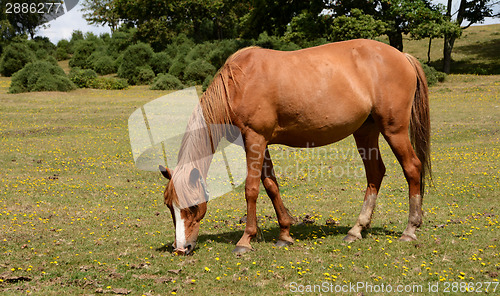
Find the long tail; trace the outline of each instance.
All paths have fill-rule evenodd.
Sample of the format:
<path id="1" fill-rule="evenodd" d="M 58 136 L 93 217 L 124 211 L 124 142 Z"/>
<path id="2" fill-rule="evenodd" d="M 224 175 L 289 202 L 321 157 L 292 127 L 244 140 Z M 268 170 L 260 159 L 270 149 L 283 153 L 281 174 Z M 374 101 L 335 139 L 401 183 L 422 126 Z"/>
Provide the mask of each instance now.
<path id="1" fill-rule="evenodd" d="M 424 196 L 426 174 L 430 179 L 432 174 L 430 152 L 430 134 L 431 130 L 429 104 L 428 87 L 426 78 L 422 67 L 419 61 L 414 57 L 408 54 L 405 54 L 408 59 L 415 69 L 417 78 L 417 86 L 411 112 L 410 127 L 410 135 L 411 141 L 417 156 L 421 162 L 422 166 L 421 175 L 421 195 Z"/>

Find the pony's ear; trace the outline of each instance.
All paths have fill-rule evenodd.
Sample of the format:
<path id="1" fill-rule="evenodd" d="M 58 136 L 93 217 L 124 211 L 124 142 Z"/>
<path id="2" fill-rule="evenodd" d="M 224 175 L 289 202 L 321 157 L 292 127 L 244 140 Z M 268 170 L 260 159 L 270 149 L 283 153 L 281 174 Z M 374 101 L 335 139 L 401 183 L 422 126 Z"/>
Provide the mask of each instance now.
<path id="1" fill-rule="evenodd" d="M 191 171 L 189 179 L 189 184 L 194 186 L 197 183 L 201 177 L 200 171 L 196 168 L 193 168 Z"/>
<path id="2" fill-rule="evenodd" d="M 159 169 L 162 174 L 166 179 L 170 180 L 172 177 L 172 171 L 168 168 L 165 167 L 161 165 L 159 165 Z"/>

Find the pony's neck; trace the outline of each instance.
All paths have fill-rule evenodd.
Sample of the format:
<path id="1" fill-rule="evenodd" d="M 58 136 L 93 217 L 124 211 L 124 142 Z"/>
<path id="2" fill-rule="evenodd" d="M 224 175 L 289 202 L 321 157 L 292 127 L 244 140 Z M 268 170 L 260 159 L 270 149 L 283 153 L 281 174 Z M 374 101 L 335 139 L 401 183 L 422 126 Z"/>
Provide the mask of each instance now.
<path id="1" fill-rule="evenodd" d="M 178 166 L 184 166 L 198 169 L 205 180 L 207 177 L 208 171 L 214 154 L 223 136 L 221 132 L 216 132 L 213 125 L 205 120 L 201 106 L 199 104 L 193 112 L 188 123 L 181 145 L 178 157 Z"/>

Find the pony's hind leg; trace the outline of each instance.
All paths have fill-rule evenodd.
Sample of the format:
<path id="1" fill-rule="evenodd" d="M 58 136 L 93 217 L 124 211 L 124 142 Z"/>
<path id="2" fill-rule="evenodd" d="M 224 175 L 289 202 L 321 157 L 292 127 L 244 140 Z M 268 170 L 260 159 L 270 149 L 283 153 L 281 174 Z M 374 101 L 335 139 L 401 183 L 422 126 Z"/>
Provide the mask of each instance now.
<path id="1" fill-rule="evenodd" d="M 293 244 L 293 239 L 290 235 L 290 227 L 294 222 L 288 211 L 283 204 L 282 200 L 280 196 L 278 183 L 274 173 L 273 164 L 268 149 L 266 148 L 262 171 L 261 179 L 264 186 L 268 195 L 272 201 L 277 217 L 280 228 L 280 232 L 276 246 L 285 246 Z"/>
<path id="2" fill-rule="evenodd" d="M 383 177 L 385 173 L 385 168 L 380 154 L 378 142 L 379 135 L 379 131 L 376 125 L 370 117 L 363 125 L 363 126 L 354 133 L 354 137 L 356 142 L 359 153 L 363 161 L 366 173 L 367 185 L 363 205 L 355 225 L 349 230 L 347 235 L 344 239 L 344 241 L 351 242 L 362 238 L 361 231 L 369 228 L 373 212 L 376 202 L 377 195 L 380 188 Z"/>
<path id="3" fill-rule="evenodd" d="M 416 229 L 422 224 L 422 195 L 420 190 L 421 178 L 421 173 L 422 167 L 421 162 L 416 155 L 412 147 L 408 134 L 408 129 L 407 126 L 396 132 L 387 131 L 383 132 L 384 136 L 402 167 L 406 179 L 409 186 L 409 215 L 408 224 L 400 239 L 404 241 L 411 241 L 417 239 L 415 233 Z"/>

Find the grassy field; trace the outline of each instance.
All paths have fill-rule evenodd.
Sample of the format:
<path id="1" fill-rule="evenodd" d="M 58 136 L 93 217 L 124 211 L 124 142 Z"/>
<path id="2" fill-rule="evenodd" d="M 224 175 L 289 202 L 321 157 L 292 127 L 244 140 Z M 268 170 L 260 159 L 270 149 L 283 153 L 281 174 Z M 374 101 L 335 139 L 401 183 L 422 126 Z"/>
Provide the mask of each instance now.
<path id="1" fill-rule="evenodd" d="M 173 224 L 168 209 L 163 205 L 162 194 L 166 183 L 160 174 L 136 170 L 131 154 L 127 128 L 127 119 L 135 109 L 166 93 L 134 86 L 124 91 L 78 90 L 68 93 L 34 93 L 13 95 L 7 94 L 10 79 L 0 77 L 0 226 L 0 295 L 68 295 L 97 294 L 166 295 L 289 294 L 308 285 L 350 290 L 343 294 L 362 295 L 379 295 L 381 286 L 408 289 L 404 294 L 429 294 L 429 283 L 450 295 L 465 294 L 465 284 L 484 290 L 490 281 L 489 295 L 499 294 L 500 253 L 499 248 L 500 230 L 498 192 L 500 185 L 500 76 L 450 75 L 445 82 L 431 88 L 433 186 L 428 186 L 424 204 L 424 222 L 416 242 L 406 243 L 397 241 L 407 222 L 407 188 L 401 169 L 384 141 L 381 147 L 387 170 L 371 229 L 364 234 L 365 240 L 346 245 L 342 239 L 355 221 L 361 207 L 365 183 L 361 160 L 356 154 L 352 137 L 324 149 L 308 150 L 274 147 L 271 153 L 274 157 L 284 202 L 299 223 L 291 228 L 297 243 L 287 248 L 275 248 L 273 244 L 279 230 L 271 203 L 262 190 L 258 204 L 258 216 L 263 238 L 252 245 L 257 250 L 237 257 L 231 253 L 244 228 L 240 221 L 246 207 L 241 188 L 211 202 L 202 226 L 194 256 L 183 257 L 172 255 L 170 245 L 174 239 Z M 348 289 L 359 282 L 372 285 L 372 291 Z M 409 52 L 416 53 L 423 47 L 406 43 Z M 299 167 L 290 174 L 285 174 L 283 168 Z"/>

